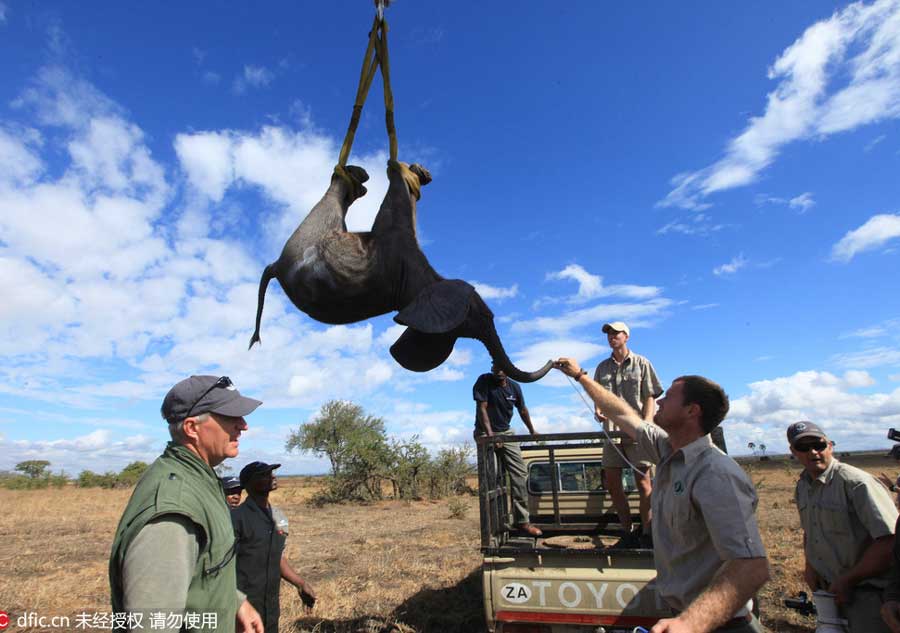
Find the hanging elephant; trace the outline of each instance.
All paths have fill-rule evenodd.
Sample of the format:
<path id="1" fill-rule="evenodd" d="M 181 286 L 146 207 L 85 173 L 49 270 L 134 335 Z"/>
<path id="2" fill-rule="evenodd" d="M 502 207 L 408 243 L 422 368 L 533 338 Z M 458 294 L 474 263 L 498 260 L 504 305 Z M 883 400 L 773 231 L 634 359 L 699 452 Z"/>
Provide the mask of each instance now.
<path id="1" fill-rule="evenodd" d="M 271 279 L 275 276 L 296 307 L 318 321 L 330 324 L 347 324 L 399 310 L 393 320 L 408 327 L 389 350 L 395 360 L 407 370 L 425 372 L 435 368 L 448 359 L 458 337 L 475 338 L 483 343 L 494 361 L 512 379 L 522 382 L 533 382 L 543 377 L 553 365 L 549 361 L 536 372 L 524 372 L 515 367 L 507 356 L 494 326 L 493 313 L 471 285 L 463 281 L 443 279 L 432 267 L 418 245 L 416 230 L 416 204 L 420 197 L 420 188 L 431 181 L 431 175 L 421 165 L 388 161 L 389 188 L 369 233 L 348 232 L 344 218 L 351 204 L 366 193 L 363 183 L 369 179 L 365 170 L 358 166 L 336 167 L 329 188 L 288 240 L 278 260 L 266 267 L 260 280 L 256 327 L 249 346 L 260 341 L 259 332 L 266 290 Z"/>

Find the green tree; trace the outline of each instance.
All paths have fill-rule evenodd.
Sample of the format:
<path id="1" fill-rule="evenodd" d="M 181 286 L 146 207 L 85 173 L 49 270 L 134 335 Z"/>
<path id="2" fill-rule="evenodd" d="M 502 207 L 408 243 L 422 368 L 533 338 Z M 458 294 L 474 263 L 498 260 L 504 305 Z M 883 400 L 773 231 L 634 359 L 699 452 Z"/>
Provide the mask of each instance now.
<path id="1" fill-rule="evenodd" d="M 46 469 L 50 466 L 50 462 L 46 460 L 26 460 L 15 465 L 15 470 L 23 473 L 32 479 L 45 478 L 48 474 Z"/>
<path id="2" fill-rule="evenodd" d="M 393 458 L 392 450 L 388 443 L 383 420 L 365 413 L 362 407 L 351 402 L 334 400 L 326 403 L 315 418 L 290 434 L 286 444 L 286 451 L 298 450 L 328 457 L 331 467 L 331 475 L 326 488 L 315 501 L 319 502 L 340 501 L 353 499 L 366 500 L 382 498 L 381 482 L 389 471 Z"/>
<path id="3" fill-rule="evenodd" d="M 361 406 L 346 401 L 332 400 L 323 405 L 318 416 L 291 433 L 286 443 L 286 451 L 298 450 L 312 453 L 319 457 L 326 456 L 330 460 L 332 476 L 346 475 L 351 470 L 371 461 L 374 453 L 382 453 L 387 444 L 383 420 L 365 413 Z"/>
<path id="4" fill-rule="evenodd" d="M 142 461 L 136 461 L 127 465 L 117 476 L 118 484 L 124 487 L 134 486 L 150 465 Z"/>

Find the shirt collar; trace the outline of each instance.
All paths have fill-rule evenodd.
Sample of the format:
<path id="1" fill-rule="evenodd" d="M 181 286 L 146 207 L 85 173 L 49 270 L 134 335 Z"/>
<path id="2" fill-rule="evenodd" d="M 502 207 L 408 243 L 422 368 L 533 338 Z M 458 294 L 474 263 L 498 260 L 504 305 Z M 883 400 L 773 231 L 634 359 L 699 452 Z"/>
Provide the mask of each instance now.
<path id="1" fill-rule="evenodd" d="M 619 365 L 623 365 L 628 362 L 629 362 L 632 356 L 630 348 L 628 349 L 624 358 L 622 362 L 620 363 L 615 359 L 614 352 L 610 354 L 610 359 L 615 363 Z"/>
<path id="2" fill-rule="evenodd" d="M 705 434 L 680 449 L 680 450 L 683 455 L 684 462 L 687 463 L 698 458 L 701 454 L 712 447 L 713 445 L 711 438 L 709 434 Z"/>

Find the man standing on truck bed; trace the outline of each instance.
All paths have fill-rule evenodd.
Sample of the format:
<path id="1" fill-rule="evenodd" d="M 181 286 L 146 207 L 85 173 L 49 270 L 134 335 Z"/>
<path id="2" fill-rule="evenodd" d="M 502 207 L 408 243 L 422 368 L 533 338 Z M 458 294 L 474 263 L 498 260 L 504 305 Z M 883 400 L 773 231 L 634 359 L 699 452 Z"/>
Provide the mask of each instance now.
<path id="1" fill-rule="evenodd" d="M 657 590 L 666 603 L 678 612 L 677 617 L 661 620 L 651 629 L 651 633 L 758 633 L 764 630 L 749 608 L 750 600 L 769 578 L 768 563 L 755 516 L 757 498 L 754 487 L 745 473 L 732 459 L 713 446 L 709 433 L 724 419 L 729 407 L 727 396 L 718 384 L 699 376 L 678 377 L 659 401 L 654 425 L 642 420 L 630 405 L 591 379 L 575 360 L 561 358 L 556 363 L 557 369 L 579 382 L 597 406 L 644 450 L 657 467 L 652 500 L 654 556 L 657 573 Z"/>
<path id="2" fill-rule="evenodd" d="M 504 371 L 493 364 L 490 372 L 480 375 L 473 387 L 473 397 L 476 403 L 476 413 L 474 437 L 516 434 L 509 428 L 514 406 L 519 412 L 520 416 L 532 435 L 536 435 L 523 395 L 520 385 L 507 377 Z M 511 481 L 513 513 L 519 530 L 530 536 L 542 536 L 542 531 L 531 523 L 527 504 L 526 469 L 518 443 L 497 443 L 496 447 L 498 455 L 502 461 Z"/>
<path id="3" fill-rule="evenodd" d="M 632 439 L 624 438 L 616 449 L 604 451 L 603 462 L 603 475 L 605 484 L 625 535 L 614 547 L 636 548 L 640 546 L 651 547 L 650 530 L 651 511 L 650 498 L 652 490 L 651 470 L 653 465 Z M 606 389 L 625 400 L 644 421 L 652 422 L 655 411 L 655 399 L 664 392 L 655 371 L 648 359 L 629 350 L 627 343 L 630 337 L 630 329 L 623 321 L 603 324 L 602 331 L 606 334 L 612 354 L 598 364 L 594 374 L 594 380 Z M 622 473 L 629 461 L 634 466 L 636 483 L 638 488 L 642 533 L 632 532 L 631 514 L 622 482 Z M 595 414 L 608 432 L 618 430 L 603 413 L 600 407 L 595 404 Z"/>

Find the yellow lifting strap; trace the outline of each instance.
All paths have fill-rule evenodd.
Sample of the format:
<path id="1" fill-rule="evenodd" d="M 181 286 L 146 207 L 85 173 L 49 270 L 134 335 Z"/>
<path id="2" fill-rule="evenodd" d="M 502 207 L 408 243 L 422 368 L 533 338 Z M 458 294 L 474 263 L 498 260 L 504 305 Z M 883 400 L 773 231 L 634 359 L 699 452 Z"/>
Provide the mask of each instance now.
<path id="1" fill-rule="evenodd" d="M 390 84 L 390 71 L 387 38 L 388 25 L 383 16 L 383 6 L 376 0 L 376 5 L 379 9 L 375 16 L 362 66 L 358 88 L 347 132 L 339 156 L 339 160 L 335 172 L 346 179 L 348 176 L 343 168 L 347 163 L 363 108 L 377 68 L 380 67 L 384 86 L 385 117 L 389 143 L 390 159 L 396 161 L 398 151 L 393 111 L 394 107 L 393 96 Z"/>

